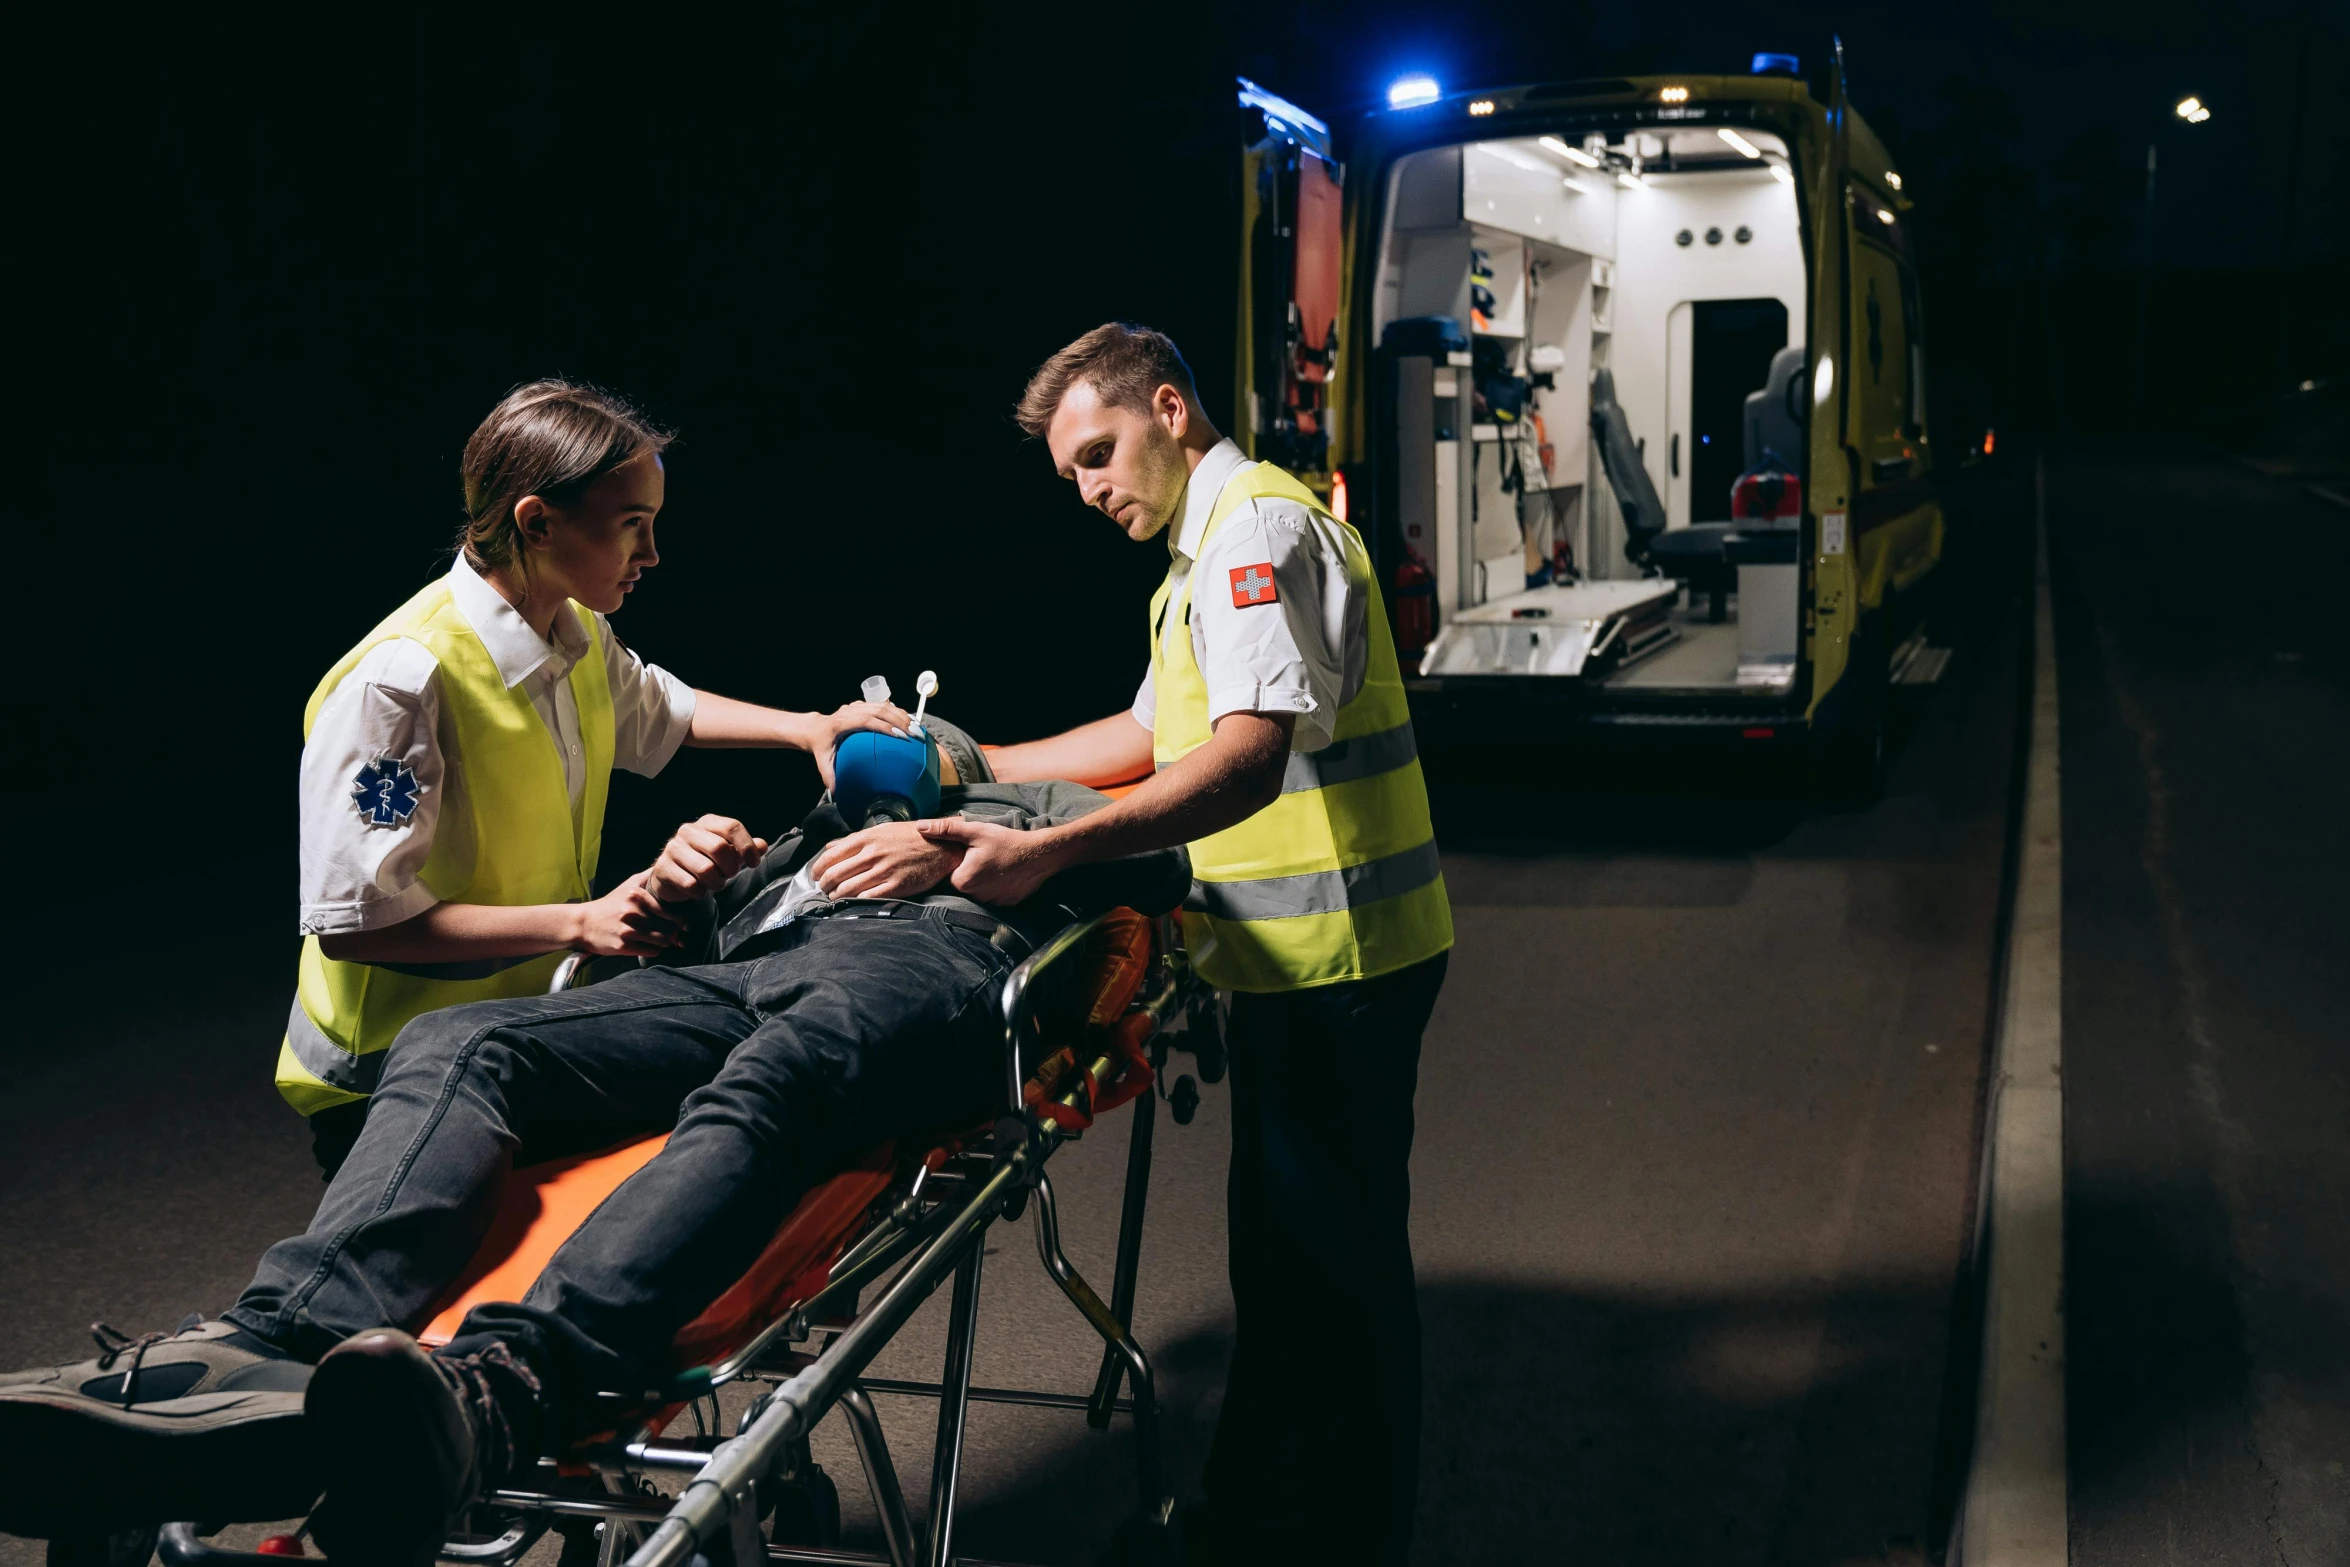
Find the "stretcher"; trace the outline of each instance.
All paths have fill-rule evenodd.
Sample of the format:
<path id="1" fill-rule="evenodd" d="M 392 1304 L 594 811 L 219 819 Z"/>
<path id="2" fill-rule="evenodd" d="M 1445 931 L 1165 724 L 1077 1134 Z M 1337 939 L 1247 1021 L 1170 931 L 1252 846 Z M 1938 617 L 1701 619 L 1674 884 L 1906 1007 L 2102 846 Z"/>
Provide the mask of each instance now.
<path id="1" fill-rule="evenodd" d="M 441 1557 L 476 1567 L 510 1567 L 554 1529 L 562 1538 L 561 1567 L 739 1567 L 764 1560 L 939 1567 L 953 1561 L 957 1488 L 971 1403 L 991 1401 L 1082 1411 L 1096 1431 L 1124 1413 L 1133 1427 L 1138 1506 L 1127 1536 L 1145 1558 L 1165 1552 L 1173 1504 L 1161 1470 L 1157 1398 L 1150 1360 L 1130 1332 L 1157 1098 L 1168 1097 L 1177 1122 L 1189 1122 L 1199 1091 L 1187 1074 L 1164 1086 L 1170 1048 L 1181 1043 L 1210 1083 L 1223 1073 L 1216 995 L 1188 970 L 1175 923 L 1121 910 L 1065 926 L 1015 967 L 1000 992 L 1005 1098 L 997 1119 L 931 1148 L 876 1147 L 801 1200 L 748 1272 L 674 1338 L 676 1372 L 665 1387 L 603 1394 L 595 1421 L 607 1429 L 488 1497 Z M 1090 1395 L 971 1385 L 985 1235 L 1030 1212 L 1042 1264 L 1103 1348 Z M 489 1240 L 419 1338 L 445 1344 L 473 1304 L 522 1298 L 541 1266 L 595 1205 L 661 1148 L 656 1138 L 515 1172 Z M 1127 1104 L 1132 1110 L 1114 1275 L 1106 1302 L 1071 1265 L 1062 1247 L 1048 1161 L 1059 1146 Z M 835 1411 L 846 1421 L 879 1519 L 886 1556 L 841 1549 L 837 1490 L 810 1455 L 810 1432 Z M 939 1406 L 929 1502 L 917 1529 L 871 1397 L 876 1393 L 934 1398 Z M 917 1308 L 952 1279 L 945 1361 L 935 1384 L 868 1378 L 866 1368 Z M 274 1538 L 257 1554 L 212 1545 L 201 1523 L 166 1524 L 157 1545 L 166 1567 L 279 1567 L 300 1539 Z M 764 1386 L 727 1436 L 719 1431 L 717 1390 L 735 1382 Z M 652 1482 L 683 1479 L 674 1498 Z"/>

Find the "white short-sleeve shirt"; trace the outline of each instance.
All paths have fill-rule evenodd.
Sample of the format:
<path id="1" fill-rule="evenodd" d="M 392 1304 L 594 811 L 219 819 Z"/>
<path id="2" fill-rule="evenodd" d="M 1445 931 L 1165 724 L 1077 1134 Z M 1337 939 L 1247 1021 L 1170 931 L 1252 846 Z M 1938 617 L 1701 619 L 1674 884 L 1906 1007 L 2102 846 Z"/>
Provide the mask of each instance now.
<path id="1" fill-rule="evenodd" d="M 1179 517 L 1168 532 L 1171 560 L 1163 649 L 1186 629 L 1175 609 L 1196 574 L 1188 632 L 1208 690 L 1210 722 L 1232 712 L 1297 714 L 1290 747 L 1295 754 L 1319 751 L 1332 739 L 1338 709 L 1361 690 L 1367 668 L 1366 603 L 1349 581 L 1340 527 L 1306 506 L 1280 497 L 1255 497 L 1234 508 L 1202 550 L 1201 542 L 1219 495 L 1230 480 L 1255 465 L 1227 438 L 1205 457 L 1189 478 Z M 1155 725 L 1156 696 L 1153 675 L 1146 669 L 1131 712 L 1146 729 Z M 1271 595 L 1253 586 L 1252 569 L 1274 583 Z"/>
<path id="2" fill-rule="evenodd" d="M 321 935 L 383 928 L 414 916 L 440 900 L 419 878 L 432 844 L 451 768 L 456 765 L 454 724 L 443 724 L 437 661 L 424 645 L 396 636 L 372 647 L 321 705 L 304 748 L 300 771 L 300 929 Z M 525 687 L 562 765 L 574 815 L 583 801 L 587 764 L 569 675 L 591 644 L 576 615 L 558 614 L 551 639 L 540 639 L 514 607 L 459 556 L 449 572 L 455 606 L 476 632 L 508 688 Z M 600 614 L 597 623 L 614 711 L 614 765 L 647 776 L 660 772 L 689 734 L 696 701 L 691 687 L 621 646 Z M 360 773 L 384 758 L 403 763 L 416 780 L 415 808 L 406 819 L 380 826 L 355 805 L 351 786 Z"/>

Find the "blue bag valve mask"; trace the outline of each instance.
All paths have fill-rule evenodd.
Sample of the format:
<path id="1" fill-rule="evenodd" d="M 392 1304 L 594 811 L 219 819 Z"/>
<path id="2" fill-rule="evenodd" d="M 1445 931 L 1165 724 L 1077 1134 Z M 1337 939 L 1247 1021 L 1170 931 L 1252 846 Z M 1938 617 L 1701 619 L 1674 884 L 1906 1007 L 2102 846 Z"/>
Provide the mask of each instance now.
<path id="1" fill-rule="evenodd" d="M 939 752 L 921 721 L 929 699 L 940 688 L 935 672 L 924 670 L 916 682 L 921 702 L 916 712 L 912 739 L 873 731 L 857 731 L 839 743 L 834 753 L 834 801 L 845 820 L 864 826 L 936 816 L 940 798 Z M 878 675 L 863 681 L 862 696 L 869 702 L 888 702 L 891 692 L 886 678 Z"/>
<path id="2" fill-rule="evenodd" d="M 940 779 L 937 748 L 926 739 L 903 738 L 874 731 L 858 731 L 841 740 L 834 753 L 834 800 L 844 820 L 863 826 L 936 816 L 940 799 Z"/>

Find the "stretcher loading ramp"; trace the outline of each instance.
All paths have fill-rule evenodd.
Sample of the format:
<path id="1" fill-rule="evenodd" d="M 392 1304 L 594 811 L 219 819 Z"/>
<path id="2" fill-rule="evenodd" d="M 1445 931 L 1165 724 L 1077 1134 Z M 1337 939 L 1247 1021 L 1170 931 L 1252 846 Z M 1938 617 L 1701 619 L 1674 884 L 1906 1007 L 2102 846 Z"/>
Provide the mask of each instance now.
<path id="1" fill-rule="evenodd" d="M 1679 588 L 1672 579 L 1640 579 L 1539 587 L 1460 610 L 1450 617 L 1423 659 L 1420 672 L 1425 676 L 1536 675 L 1567 677 L 1611 672 L 1672 642 L 1678 634 L 1669 617 Z"/>

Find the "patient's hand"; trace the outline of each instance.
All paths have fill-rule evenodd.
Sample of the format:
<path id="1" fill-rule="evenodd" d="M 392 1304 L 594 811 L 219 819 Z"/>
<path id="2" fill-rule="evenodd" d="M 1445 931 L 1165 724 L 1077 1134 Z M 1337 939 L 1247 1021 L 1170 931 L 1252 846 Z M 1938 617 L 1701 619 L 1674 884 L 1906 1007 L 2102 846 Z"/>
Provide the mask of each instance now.
<path id="1" fill-rule="evenodd" d="M 695 822 L 681 825 L 645 876 L 650 889 L 662 902 L 684 902 L 720 886 L 745 866 L 759 864 L 768 846 L 764 840 L 754 837 L 738 820 L 707 814 Z"/>
<path id="2" fill-rule="evenodd" d="M 1031 899 L 1063 865 L 1063 840 L 1053 830 L 1021 830 L 957 817 L 912 824 L 935 847 L 956 852 L 960 860 L 953 873 L 954 888 L 977 901 L 1011 907 Z"/>
<path id="3" fill-rule="evenodd" d="M 959 848 L 931 843 L 909 823 L 887 823 L 851 834 L 830 844 L 810 863 L 809 871 L 828 896 L 835 899 L 913 897 L 938 887 L 951 875 L 963 854 Z"/>
<path id="4" fill-rule="evenodd" d="M 572 911 L 573 926 L 567 944 L 573 950 L 595 956 L 651 957 L 680 943 L 683 931 L 679 920 L 655 896 L 645 876 L 638 876 L 620 884 L 602 897 L 586 903 L 565 906 Z"/>

